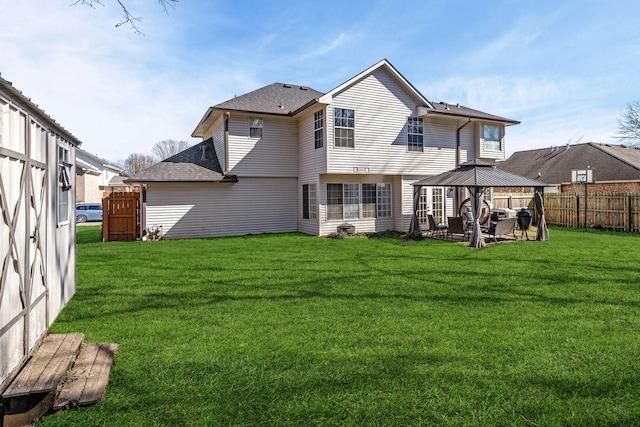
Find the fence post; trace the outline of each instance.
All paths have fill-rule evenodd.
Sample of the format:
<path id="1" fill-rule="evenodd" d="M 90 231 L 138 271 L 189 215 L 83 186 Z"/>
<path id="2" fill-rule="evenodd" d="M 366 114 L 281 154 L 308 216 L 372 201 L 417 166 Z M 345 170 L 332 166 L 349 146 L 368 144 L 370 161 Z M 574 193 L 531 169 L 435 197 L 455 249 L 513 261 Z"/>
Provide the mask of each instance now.
<path id="1" fill-rule="evenodd" d="M 110 193 L 106 193 L 103 197 L 102 204 L 103 210 L 102 233 L 102 241 L 107 243 L 109 232 L 109 195 Z"/>
<path id="2" fill-rule="evenodd" d="M 627 231 L 632 231 L 633 227 L 632 226 L 632 218 L 633 220 L 632 211 L 632 196 L 628 195 L 626 199 L 626 203 L 625 210 L 626 208 L 626 213 L 625 217 L 627 222 L 625 229 Z"/>

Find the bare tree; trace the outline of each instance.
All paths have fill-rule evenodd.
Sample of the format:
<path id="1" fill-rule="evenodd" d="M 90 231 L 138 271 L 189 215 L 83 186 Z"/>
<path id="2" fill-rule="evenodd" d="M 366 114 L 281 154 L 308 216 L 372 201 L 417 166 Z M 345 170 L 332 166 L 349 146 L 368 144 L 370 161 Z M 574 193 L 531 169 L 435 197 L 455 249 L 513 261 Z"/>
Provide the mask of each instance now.
<path id="1" fill-rule="evenodd" d="M 163 160 L 176 154 L 184 150 L 190 146 L 189 142 L 185 141 L 181 141 L 170 139 L 166 140 L 163 140 L 155 143 L 151 150 L 154 155 L 161 160 Z"/>
<path id="2" fill-rule="evenodd" d="M 135 153 L 129 155 L 126 159 L 119 162 L 119 166 L 122 168 L 124 173 L 128 176 L 133 175 L 151 166 L 156 163 L 156 159 L 150 155 Z"/>
<path id="3" fill-rule="evenodd" d="M 618 133 L 615 137 L 623 141 L 628 141 L 634 146 L 640 146 L 640 101 L 636 100 L 627 104 L 627 108 L 618 119 Z"/>
<path id="4" fill-rule="evenodd" d="M 137 24 L 143 19 L 131 14 L 123 2 L 123 0 L 115 0 L 121 8 L 123 12 L 123 16 L 119 22 L 115 25 L 118 27 L 128 24 L 130 27 L 136 34 L 143 35 Z M 80 4 L 95 8 L 95 5 L 99 5 L 104 7 L 103 0 L 76 0 L 72 5 Z M 165 12 L 168 12 L 168 8 L 174 8 L 178 0 L 157 0 L 158 4 L 163 8 Z"/>

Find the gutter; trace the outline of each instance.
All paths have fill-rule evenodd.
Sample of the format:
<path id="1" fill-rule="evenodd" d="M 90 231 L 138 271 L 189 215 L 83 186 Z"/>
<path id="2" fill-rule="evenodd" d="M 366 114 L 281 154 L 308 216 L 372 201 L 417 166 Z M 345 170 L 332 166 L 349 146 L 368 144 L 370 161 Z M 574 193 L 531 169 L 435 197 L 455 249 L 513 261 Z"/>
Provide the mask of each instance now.
<path id="1" fill-rule="evenodd" d="M 226 111 L 224 122 L 224 142 L 225 162 L 224 175 L 227 176 L 229 172 L 229 123 L 230 113 Z"/>

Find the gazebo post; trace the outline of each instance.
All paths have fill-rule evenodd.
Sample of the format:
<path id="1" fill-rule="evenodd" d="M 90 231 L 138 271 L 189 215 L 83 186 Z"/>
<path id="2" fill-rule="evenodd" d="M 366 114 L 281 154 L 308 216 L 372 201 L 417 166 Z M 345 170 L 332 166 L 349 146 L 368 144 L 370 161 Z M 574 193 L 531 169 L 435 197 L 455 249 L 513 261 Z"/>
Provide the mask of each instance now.
<path id="1" fill-rule="evenodd" d="M 479 220 L 481 215 L 484 191 L 487 189 L 484 187 L 474 186 L 468 188 L 471 194 L 472 209 L 474 218 L 472 231 L 468 247 L 481 248 L 486 246 Z"/>
<path id="2" fill-rule="evenodd" d="M 548 241 L 549 239 L 548 227 L 547 226 L 544 214 L 544 187 L 536 187 L 534 197 L 534 205 L 540 216 L 538 222 L 536 237 L 536 241 Z"/>
<path id="3" fill-rule="evenodd" d="M 413 203 L 413 208 L 411 220 L 409 229 L 408 233 L 410 234 L 418 232 L 421 232 L 419 219 L 417 215 L 417 210 L 418 212 L 420 194 L 422 186 L 414 186 Z"/>

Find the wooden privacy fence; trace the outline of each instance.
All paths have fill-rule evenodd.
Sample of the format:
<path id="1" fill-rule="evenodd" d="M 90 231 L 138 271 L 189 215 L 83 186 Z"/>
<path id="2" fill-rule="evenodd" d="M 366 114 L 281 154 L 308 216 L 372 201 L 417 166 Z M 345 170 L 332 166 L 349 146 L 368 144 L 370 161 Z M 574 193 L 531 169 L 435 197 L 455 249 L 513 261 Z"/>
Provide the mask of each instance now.
<path id="1" fill-rule="evenodd" d="M 548 224 L 572 227 L 595 227 L 604 229 L 640 232 L 640 193 L 609 193 L 589 193 L 586 199 L 584 194 L 574 193 L 557 193 L 545 194 L 545 218 Z"/>
<path id="2" fill-rule="evenodd" d="M 103 199 L 103 221 L 102 230 L 103 242 L 121 240 L 136 240 L 139 236 L 141 213 L 140 206 L 140 192 L 114 192 L 106 195 Z"/>
<path id="3" fill-rule="evenodd" d="M 494 195 L 493 200 L 492 198 L 494 208 L 501 208 L 518 209 L 522 208 L 533 209 L 533 201 L 534 193 L 520 193 L 516 195 L 512 194 L 506 195 Z"/>
<path id="4" fill-rule="evenodd" d="M 604 193 L 589 193 L 586 201 L 584 193 L 548 193 L 544 195 L 545 213 L 546 224 L 570 227 L 594 227 L 612 230 L 639 232 L 640 228 L 640 193 L 629 193 L 608 192 Z M 506 208 L 517 209 L 524 208 L 533 209 L 533 192 L 514 195 L 494 195 L 493 204 L 495 208 Z"/>

